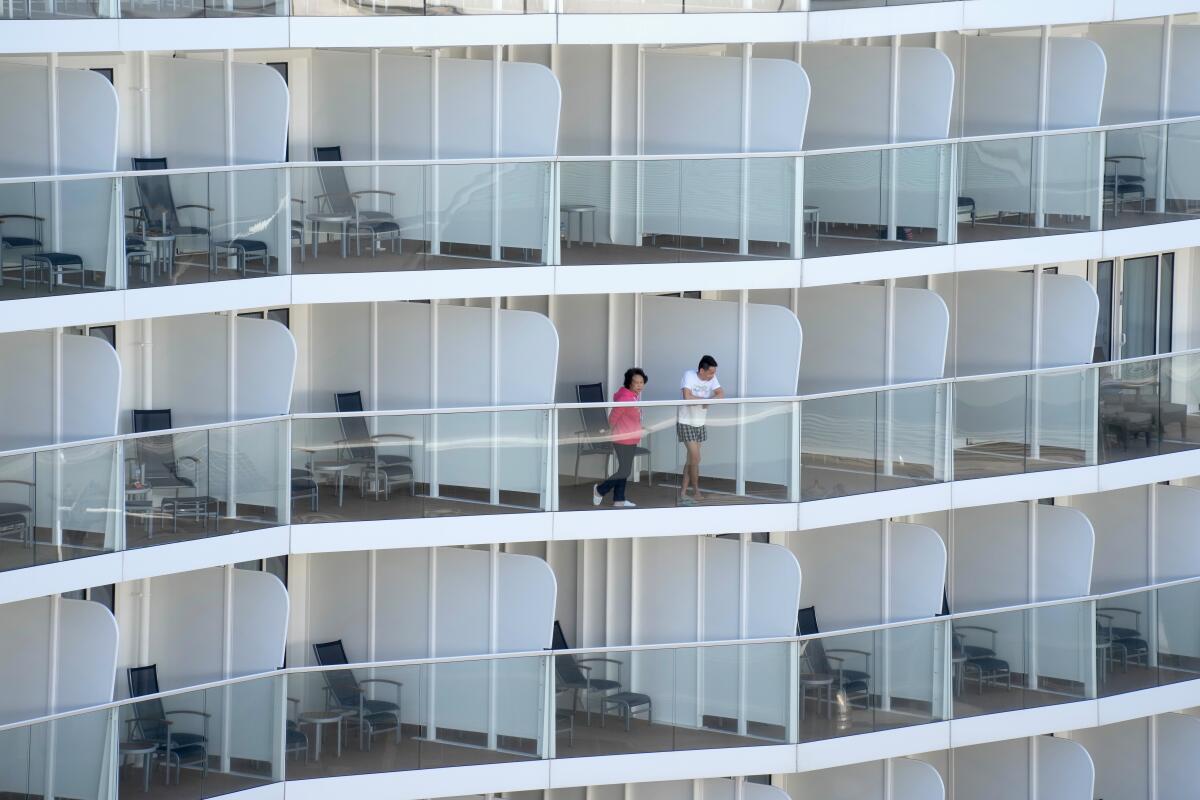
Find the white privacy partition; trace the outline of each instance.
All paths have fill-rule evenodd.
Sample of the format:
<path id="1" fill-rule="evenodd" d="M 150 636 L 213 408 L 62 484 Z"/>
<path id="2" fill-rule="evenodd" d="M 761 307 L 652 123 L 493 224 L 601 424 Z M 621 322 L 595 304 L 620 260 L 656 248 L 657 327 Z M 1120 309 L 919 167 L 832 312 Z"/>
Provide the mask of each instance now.
<path id="1" fill-rule="evenodd" d="M 206 314 L 153 319 L 153 388 L 154 408 L 171 408 L 173 426 L 180 427 L 284 414 L 289 411 L 296 364 L 296 345 L 291 333 L 285 326 L 273 321 L 236 317 L 231 325 L 227 316 Z M 229 408 L 228 390 L 230 375 L 228 340 L 232 331 L 235 339 L 236 394 L 233 409 Z"/>
<path id="2" fill-rule="evenodd" d="M 1200 87 L 1193 77 L 1200 72 L 1200 25 L 1175 25 L 1172 32 L 1173 41 L 1168 104 L 1169 115 L 1175 117 L 1193 116 L 1200 113 Z"/>
<path id="3" fill-rule="evenodd" d="M 732 778 L 712 778 L 711 779 L 650 782 L 608 786 L 587 786 L 588 797 L 594 795 L 599 800 L 608 800 L 607 790 L 617 789 L 616 797 L 623 797 L 627 800 L 789 800 L 785 790 L 774 786 L 746 781 L 742 783 L 740 789 Z M 564 792 L 569 790 L 555 790 L 555 797 Z"/>
<path id="4" fill-rule="evenodd" d="M 114 85 L 101 75 L 90 70 L 57 69 L 58 174 L 112 171 L 116 165 L 118 121 L 118 99 Z M 0 94 L 5 101 L 0 108 L 0 137 L 5 143 L 0 159 L 0 177 L 15 177 L 25 175 L 48 175 L 53 173 L 48 126 L 49 71 L 46 67 L 11 63 L 0 64 Z"/>
<path id="5" fill-rule="evenodd" d="M 970 136 L 1094 126 L 1100 124 L 1106 74 L 1104 52 L 1098 44 L 1087 39 L 1060 37 L 1051 38 L 1048 95 L 1045 124 L 1039 126 L 1039 102 L 1040 38 L 1032 36 L 984 35 L 963 37 L 966 62 L 963 79 L 963 136 Z"/>
<path id="6" fill-rule="evenodd" d="M 1160 117 L 1160 96 L 1161 92 L 1163 29 L 1160 20 L 1157 24 L 1109 23 L 1088 25 L 1087 37 L 1101 47 L 1109 67 L 1104 91 L 1101 123 L 1107 125 L 1156 119 Z"/>
<path id="7" fill-rule="evenodd" d="M 872 761 L 841 767 L 787 775 L 783 777 L 785 787 L 792 800 L 808 800 L 815 797 L 824 800 L 942 800 L 945 796 L 945 787 L 937 770 L 930 764 L 910 758 L 899 758 L 888 761 Z"/>
<path id="8" fill-rule="evenodd" d="M 21 375 L 21 380 L 0 380 L 0 448 L 8 450 L 51 443 L 55 440 L 53 421 L 55 412 L 53 352 L 55 333 L 51 331 L 31 331 L 0 335 L 0 375 Z M 121 365 L 115 349 L 99 338 L 66 334 L 62 336 L 62 365 L 61 380 L 62 398 L 61 442 L 115 435 L 121 378 Z"/>
<path id="9" fill-rule="evenodd" d="M 166 157 L 171 168 L 215 166 L 230 163 L 272 163 L 285 161 L 289 110 L 289 98 L 286 85 L 277 71 L 263 64 L 232 63 L 232 75 L 234 123 L 233 152 L 227 152 L 226 137 L 225 63 L 213 59 L 153 58 L 151 64 L 150 114 L 154 156 Z"/>
<path id="10" fill-rule="evenodd" d="M 801 596 L 801 607 L 813 606 L 822 632 L 935 616 L 941 608 L 946 562 L 946 547 L 935 530 L 924 525 L 896 523 L 873 521 L 803 532 L 788 534 L 788 547 L 798 558 L 806 576 Z M 891 556 L 888 564 L 882 562 L 885 551 Z M 884 536 L 891 537 L 885 547 Z M 889 593 L 884 597 L 885 585 Z"/>
<path id="11" fill-rule="evenodd" d="M 1076 741 L 1040 735 L 1031 739 L 1017 739 L 956 749 L 951 753 L 954 760 L 953 781 L 953 796 L 994 800 L 1093 800 L 1094 766 L 1086 749 Z"/>
<path id="12" fill-rule="evenodd" d="M 961 376 L 1000 373 L 1012 371 L 1090 363 L 1099 309 L 1099 301 L 1091 284 L 1075 275 L 1042 274 L 1042 302 L 1039 316 L 1035 311 L 1035 277 L 1032 273 L 1009 271 L 977 271 L 934 280 L 933 287 L 944 299 L 951 315 L 951 326 L 955 333 L 948 350 L 947 373 Z M 1034 362 L 1033 328 L 1035 316 L 1039 317 L 1040 352 Z"/>
<path id="13" fill-rule="evenodd" d="M 1154 582 L 1162 582 L 1180 579 L 1200 574 L 1200 538 L 1197 534 L 1197 522 L 1200 518 L 1200 490 L 1190 487 L 1166 485 L 1151 486 L 1157 500 L 1155 523 L 1155 553 L 1156 557 Z"/>
<path id="14" fill-rule="evenodd" d="M 1189 800 L 1195 796 L 1196 788 L 1200 783 L 1200 719 L 1193 715 L 1172 713 L 1155 716 L 1150 722 L 1156 726 L 1157 761 L 1156 772 L 1157 800 Z"/>
<path id="15" fill-rule="evenodd" d="M 812 100 L 804 146 L 806 150 L 890 143 L 892 139 L 890 88 L 892 51 L 890 47 L 815 44 L 802 49 L 802 63 L 812 82 Z M 900 57 L 897 142 L 944 139 L 948 136 L 955 79 L 952 64 L 945 54 L 933 48 L 902 47 Z"/>
<path id="16" fill-rule="evenodd" d="M 631 555 L 633 566 L 632 644 L 646 644 L 794 636 L 801 582 L 800 568 L 794 556 L 781 546 L 746 541 L 744 551 L 739 540 L 709 537 L 669 537 L 634 539 Z M 743 653 L 731 647 L 677 649 L 671 658 L 663 658 L 661 653 L 633 654 L 630 670 L 638 691 L 661 699 L 655 717 L 688 726 L 701 726 L 705 717 L 787 726 L 786 714 L 777 701 L 787 693 L 787 671 L 782 649 L 762 646 Z M 748 560 L 743 573 L 741 560 L 743 551 Z"/>
<path id="17" fill-rule="evenodd" d="M 644 400 L 680 400 L 680 380 L 687 370 L 695 369 L 701 355 L 710 354 L 718 361 L 718 376 L 727 397 L 739 397 L 739 386 L 745 386 L 745 397 L 793 397 L 801 359 L 802 333 L 798 320 L 787 308 L 766 304 L 747 304 L 746 346 L 747 364 L 739 364 L 738 302 L 653 296 L 643 297 L 641 365 L 652 378 L 643 393 Z M 738 413 L 736 405 L 709 408 L 710 430 L 700 475 L 722 478 L 734 477 L 737 427 L 726 423 Z M 652 465 L 656 471 L 678 472 L 682 450 L 675 437 L 675 408 L 656 408 L 643 411 L 644 425 L 657 429 L 642 443 L 652 450 Z M 766 443 L 787 435 L 788 415 L 778 414 L 747 427 L 746 453 L 775 451 Z M 761 480 L 768 483 L 787 484 L 781 472 L 787 466 L 750 459 L 745 480 Z"/>
<path id="18" fill-rule="evenodd" d="M 350 661 L 379 660 L 536 651 L 550 646 L 557 589 L 554 574 L 545 560 L 530 556 L 467 548 L 377 550 L 373 556 L 363 552 L 323 554 L 307 557 L 307 590 L 321 602 L 308 603 L 305 618 L 296 622 L 307 632 L 304 657 L 311 660 L 308 643 L 342 639 Z M 488 662 L 479 661 L 435 670 L 432 686 L 415 679 L 404 681 L 402 706 L 406 723 L 421 724 L 423 708 L 436 710 L 436 725 L 460 730 L 491 731 L 486 713 L 496 688 L 490 684 Z M 528 735 L 537 723 L 532 709 L 516 708 L 497 723 L 505 734 Z M 531 661 L 520 659 L 511 663 L 513 670 L 530 679 Z M 374 562 L 373 580 L 367 579 Z M 374 631 L 367 630 L 373 618 Z"/>
<path id="19" fill-rule="evenodd" d="M 1136 486 L 1117 490 L 1074 496 L 1070 500 L 1071 506 L 1087 515 L 1093 526 L 1095 535 L 1095 550 L 1092 587 L 1095 592 L 1116 591 L 1148 585 L 1154 582 L 1151 566 L 1151 548 L 1149 526 L 1149 499 L 1151 488 L 1147 486 Z M 1188 531 L 1195 523 L 1189 522 Z"/>
<path id="20" fill-rule="evenodd" d="M 1070 738 L 1084 747 L 1092 759 L 1095 770 L 1095 796 L 1100 798 L 1149 797 L 1152 746 L 1150 732 L 1156 718 L 1147 717 L 1114 724 L 1073 731 Z M 1191 753 L 1190 762 L 1195 764 L 1195 753 Z"/>
<path id="21" fill-rule="evenodd" d="M 886 385 L 890 382 L 918 382 L 942 377 L 949 329 L 949 313 L 945 301 L 934 292 L 923 289 L 896 288 L 891 324 L 894 334 L 894 362 L 890 375 L 887 367 L 888 337 L 887 291 L 884 287 L 849 284 L 800 290 L 797 313 L 808 344 L 801 364 L 798 390 L 801 395 Z"/>
<path id="22" fill-rule="evenodd" d="M 0 724 L 105 703 L 112 700 L 116 663 L 118 634 L 116 621 L 105 606 L 94 602 L 43 597 L 0 605 L 0 631 L 10 644 L 0 665 Z M 52 641 L 52 618 L 55 602 L 58 606 L 57 641 Z"/>

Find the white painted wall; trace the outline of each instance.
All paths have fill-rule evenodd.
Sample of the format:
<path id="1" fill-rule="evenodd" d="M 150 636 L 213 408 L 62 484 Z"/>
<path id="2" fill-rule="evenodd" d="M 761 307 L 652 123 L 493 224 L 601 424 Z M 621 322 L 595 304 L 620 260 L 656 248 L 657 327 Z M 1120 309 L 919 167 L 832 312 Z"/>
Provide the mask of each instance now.
<path id="1" fill-rule="evenodd" d="M 1087 515 L 1094 528 L 1096 545 L 1093 572 L 1093 589 L 1098 592 L 1108 592 L 1148 585 L 1152 582 L 1149 539 L 1149 487 L 1137 486 L 1112 491 L 1074 496 L 1070 500 L 1071 506 Z"/>
<path id="2" fill-rule="evenodd" d="M 1016 739 L 952 750 L 954 761 L 953 797 L 986 797 L 992 800 L 1026 800 L 1030 795 L 1030 748 L 1035 747 L 1037 752 L 1036 787 L 1037 797 L 1059 800 L 1092 800 L 1094 773 L 1092 760 L 1082 745 L 1067 739 L 1041 736 L 1031 739 Z"/>
<path id="3" fill-rule="evenodd" d="M 1200 750 L 1200 719 L 1190 715 L 1170 713 L 1154 717 L 1151 723 L 1157 726 L 1157 747 L 1156 780 L 1158 800 L 1185 800 L 1194 794 L 1197 778 L 1197 766 L 1196 755 Z"/>
<path id="4" fill-rule="evenodd" d="M 1150 726 L 1154 724 L 1154 718 L 1140 718 L 1120 723 L 1073 731 L 1070 738 L 1085 748 L 1090 756 L 1095 768 L 1095 796 L 1101 798 L 1127 798 L 1131 800 L 1150 800 L 1150 773 L 1151 765 Z M 1194 751 L 1189 758 L 1194 762 Z"/>

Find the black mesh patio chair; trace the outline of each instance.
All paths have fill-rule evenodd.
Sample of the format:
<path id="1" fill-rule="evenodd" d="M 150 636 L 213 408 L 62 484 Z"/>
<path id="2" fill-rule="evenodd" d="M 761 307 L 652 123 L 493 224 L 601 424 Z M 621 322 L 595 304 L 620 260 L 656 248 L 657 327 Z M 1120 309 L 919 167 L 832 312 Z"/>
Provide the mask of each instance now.
<path id="1" fill-rule="evenodd" d="M 965 658 L 961 668 L 963 672 L 963 679 L 967 678 L 974 672 L 980 694 L 985 684 L 1000 685 L 1002 680 L 1006 690 L 1010 690 L 1012 685 L 1012 676 L 1009 662 L 997 655 L 997 643 L 998 631 L 991 627 L 972 625 L 954 625 L 952 633 L 956 648 Z M 967 638 L 973 634 L 985 634 L 988 638 L 988 644 L 970 643 Z"/>
<path id="2" fill-rule="evenodd" d="M 575 432 L 576 444 L 576 453 L 574 477 L 577 485 L 579 481 L 579 471 L 581 458 L 587 456 L 600 455 L 605 457 L 605 465 L 614 452 L 609 435 L 608 410 L 603 407 L 588 407 L 579 409 L 581 418 L 582 429 Z M 605 393 L 602 383 L 587 383 L 576 385 L 576 395 L 578 403 L 605 403 Z M 637 445 L 634 456 L 646 456 L 648 485 L 653 487 L 653 475 L 649 458 L 651 450 Z"/>
<path id="3" fill-rule="evenodd" d="M 161 759 L 166 767 L 165 783 L 169 785 L 172 763 L 175 767 L 175 782 L 179 784 L 181 767 L 186 764 L 200 764 L 203 776 L 207 776 L 208 762 L 209 722 L 211 715 L 202 711 L 187 709 L 166 710 L 161 698 L 153 697 L 133 704 L 134 716 L 126 720 L 128 738 L 152 743 L 158 746 L 153 758 Z M 129 668 L 127 674 L 130 697 L 157 695 L 160 691 L 157 676 L 156 664 Z M 199 734 L 175 730 L 176 717 L 181 715 L 200 717 L 204 732 Z"/>
<path id="4" fill-rule="evenodd" d="M 624 691 L 621 673 L 623 663 L 618 660 L 605 657 L 578 658 L 572 655 L 555 656 L 556 683 L 558 692 L 572 691 L 572 716 L 578 709 L 580 696 L 583 692 L 583 702 L 587 723 L 591 725 L 591 696 L 596 695 L 602 697 L 611 693 Z M 570 649 L 559 621 L 554 621 L 551 650 L 566 650 Z M 608 664 L 616 665 L 617 673 L 616 680 L 600 677 L 592 677 L 592 673 L 596 668 L 590 665 L 603 663 L 605 671 Z"/>
<path id="5" fill-rule="evenodd" d="M 322 671 L 327 709 L 349 712 L 349 717 L 359 728 L 359 749 L 370 749 L 375 735 L 394 730 L 396 744 L 401 743 L 401 697 L 402 683 L 390 679 L 374 678 L 359 680 L 351 669 Z M 348 660 L 341 640 L 313 644 L 313 651 L 318 665 L 327 667 L 349 664 Z M 383 684 L 395 687 L 395 702 L 368 698 L 364 687 L 368 684 Z"/>
<path id="6" fill-rule="evenodd" d="M 291 501 L 307 500 L 311 511 L 317 511 L 319 507 L 318 485 L 314 475 L 309 469 L 293 467 L 291 471 Z"/>
<path id="7" fill-rule="evenodd" d="M 140 228 L 145 236 L 195 236 L 205 238 L 209 259 L 208 265 L 211 272 L 215 264 L 210 232 L 212 227 L 211 219 L 214 209 L 206 205 L 192 203 L 176 205 L 169 176 L 164 174 L 149 174 L 136 177 L 135 182 L 139 205 L 127 210 L 140 219 Z M 131 158 L 133 171 L 155 171 L 168 169 L 167 159 L 162 157 L 140 158 Z M 205 225 L 189 225 L 182 222 L 178 212 L 190 209 L 205 211 Z"/>
<path id="8" fill-rule="evenodd" d="M 1114 656 L 1119 655 L 1122 661 L 1123 671 L 1127 671 L 1129 661 L 1148 666 L 1149 647 L 1145 636 L 1140 629 L 1141 610 L 1124 607 L 1098 607 L 1097 612 L 1097 620 L 1098 634 L 1103 635 L 1114 647 Z"/>
<path id="9" fill-rule="evenodd" d="M 364 496 L 368 485 L 372 487 L 377 500 L 381 491 L 385 499 L 389 499 L 391 485 L 407 483 L 411 494 L 415 494 L 415 481 L 411 450 L 413 437 L 405 434 L 370 434 L 365 416 L 348 417 L 342 416 L 339 420 L 343 438 L 337 442 L 344 461 L 362 465 L 362 473 L 359 480 L 360 496 Z M 336 393 L 335 404 L 339 414 L 360 413 L 364 410 L 360 391 Z M 381 450 L 390 446 L 403 446 L 409 449 L 409 454 L 387 453 Z"/>
<path id="10" fill-rule="evenodd" d="M 199 459 L 193 456 L 176 457 L 174 447 L 174 436 L 170 434 L 160 436 L 135 439 L 136 462 L 147 485 L 155 489 L 190 489 L 195 493 Z M 133 413 L 133 433 L 143 433 L 164 430 L 169 430 L 173 427 L 171 409 L 154 409 L 144 410 L 134 409 Z M 193 474 L 190 478 L 180 473 L 189 468 Z"/>
<path id="11" fill-rule="evenodd" d="M 864 709 L 870 708 L 871 694 L 871 676 L 869 670 L 872 654 L 866 651 L 848 648 L 826 648 L 822 639 L 811 639 L 803 644 L 803 656 L 808 666 L 808 672 L 819 675 L 827 675 L 833 678 L 832 691 L 843 693 L 848 703 L 854 696 L 862 699 Z M 797 619 L 797 635 L 802 636 L 817 634 L 819 630 L 814 606 L 799 609 Z M 864 666 L 861 670 L 845 667 L 850 656 L 862 657 Z"/>
<path id="12" fill-rule="evenodd" d="M 351 191 L 343 166 L 317 168 L 323 193 L 315 198 L 319 203 L 319 213 L 349 218 L 348 228 L 355 241 L 357 255 L 361 255 L 361 237 L 365 235 L 371 239 L 371 256 L 375 254 L 382 240 L 390 240 L 392 252 L 396 251 L 397 242 L 401 241 L 400 226 L 394 215 L 394 192 L 376 189 Z M 314 160 L 320 162 L 339 162 L 343 161 L 340 146 L 314 147 Z M 384 211 L 361 208 L 361 199 L 369 194 L 386 198 L 388 210 Z"/>

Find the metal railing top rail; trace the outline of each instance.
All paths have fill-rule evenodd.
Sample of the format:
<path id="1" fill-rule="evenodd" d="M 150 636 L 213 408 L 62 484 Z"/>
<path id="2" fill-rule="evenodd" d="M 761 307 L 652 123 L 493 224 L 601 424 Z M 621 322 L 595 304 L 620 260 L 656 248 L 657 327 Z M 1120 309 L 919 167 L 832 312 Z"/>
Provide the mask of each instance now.
<path id="1" fill-rule="evenodd" d="M 866 634 L 925 625 L 937 625 L 968 619 L 1071 605 L 1086 605 L 1102 601 L 1200 583 L 1200 575 L 1117 591 L 964 612 L 795 636 L 692 642 L 574 648 L 555 650 L 547 649 L 504 653 L 388 660 L 325 666 L 288 667 L 273 671 L 218 680 L 131 698 L 124 698 L 106 703 L 8 723 L 0 724 L 0 732 L 32 726 L 134 704 L 156 698 L 167 698 L 284 676 L 355 669 L 385 669 L 566 656 L 686 650 L 797 643 L 801 644 L 808 641 Z"/>
<path id="2" fill-rule="evenodd" d="M 933 379 L 888 385 L 791 396 L 775 396 L 689 400 L 652 400 L 624 403 L 609 401 L 590 403 L 571 402 L 411 409 L 389 409 L 355 412 L 304 412 L 207 424 L 140 433 L 132 433 L 0 451 L 0 458 L 47 451 L 84 447 L 114 442 L 219 429 L 242 427 L 286 420 L 321 420 L 360 417 L 367 418 L 546 411 L 604 408 L 632 405 L 644 408 L 695 406 L 781 404 L 894 392 L 954 384 L 991 381 L 1033 376 L 1038 377 L 1078 373 L 1150 362 L 1160 362 L 1200 354 L 1200 347 L 1168 353 L 1102 362 Z"/>
<path id="3" fill-rule="evenodd" d="M 277 415 L 268 417 L 254 418 L 136 433 L 128 433 L 89 439 L 35 446 L 13 450 L 0 451 L 0 458 L 5 458 L 42 452 L 79 448 L 116 442 L 208 431 L 230 429 L 290 420 L 290 415 Z"/>
<path id="4" fill-rule="evenodd" d="M 754 159 L 790 159 L 882 151 L 901 150 L 1005 140 L 1036 139 L 1144 128 L 1151 128 L 1200 122 L 1200 115 L 1173 118 L 1043 131 L 1029 131 L 956 137 L 908 142 L 870 144 L 832 148 L 821 148 L 792 151 L 656 154 L 515 156 L 438 159 L 404 159 L 326 162 L 296 161 L 176 168 L 164 170 L 120 170 L 56 175 L 0 177 L 0 184 L 47 183 L 126 178 L 151 175 L 176 175 L 254 172 L 287 168 L 304 169 L 333 167 L 358 168 L 495 165 L 530 163 L 588 163 L 743 160 Z"/>

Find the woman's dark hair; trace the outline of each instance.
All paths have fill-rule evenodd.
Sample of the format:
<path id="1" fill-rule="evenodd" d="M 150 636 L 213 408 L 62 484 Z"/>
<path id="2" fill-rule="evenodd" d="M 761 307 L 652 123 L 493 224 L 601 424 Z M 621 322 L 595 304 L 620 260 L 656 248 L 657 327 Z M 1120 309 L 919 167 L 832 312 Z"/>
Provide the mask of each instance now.
<path id="1" fill-rule="evenodd" d="M 645 384 L 648 383 L 648 378 L 645 372 L 640 367 L 632 367 L 625 371 L 623 384 L 626 389 L 631 389 L 631 386 L 634 376 L 641 376 Z"/>
<path id="2" fill-rule="evenodd" d="M 713 356 L 709 355 L 703 355 L 699 361 L 698 366 L 698 371 L 719 366 Z"/>

